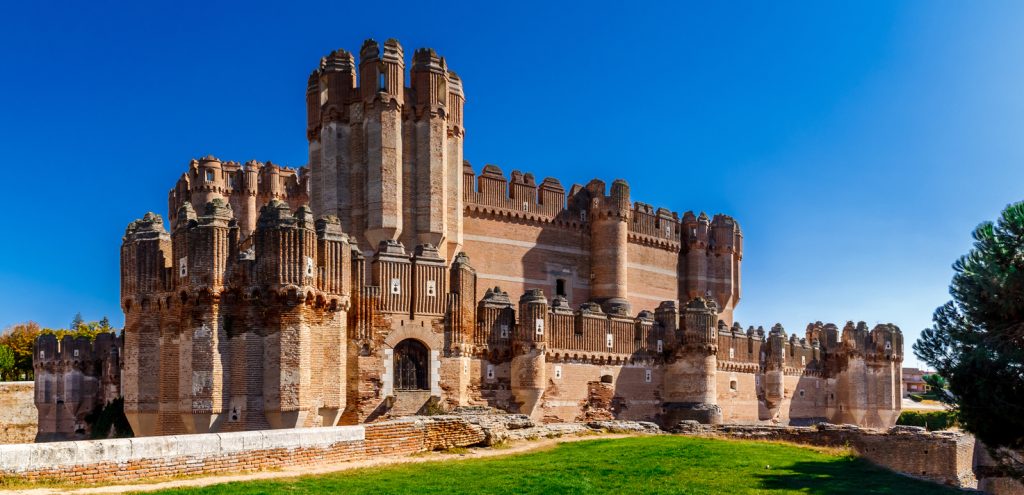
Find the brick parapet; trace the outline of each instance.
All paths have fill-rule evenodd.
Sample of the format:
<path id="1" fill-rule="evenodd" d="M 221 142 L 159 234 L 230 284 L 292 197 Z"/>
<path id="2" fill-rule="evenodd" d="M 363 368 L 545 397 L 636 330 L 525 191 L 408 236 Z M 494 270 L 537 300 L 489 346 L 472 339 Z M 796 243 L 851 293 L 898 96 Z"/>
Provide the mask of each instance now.
<path id="1" fill-rule="evenodd" d="M 188 475 L 200 475 L 346 462 L 382 455 L 397 456 L 423 451 L 480 444 L 486 439 L 483 428 L 458 416 L 436 416 L 407 418 L 368 425 L 257 431 L 33 444 L 0 445 L 0 477 L 13 477 L 30 481 L 46 480 L 77 483 L 120 482 Z"/>

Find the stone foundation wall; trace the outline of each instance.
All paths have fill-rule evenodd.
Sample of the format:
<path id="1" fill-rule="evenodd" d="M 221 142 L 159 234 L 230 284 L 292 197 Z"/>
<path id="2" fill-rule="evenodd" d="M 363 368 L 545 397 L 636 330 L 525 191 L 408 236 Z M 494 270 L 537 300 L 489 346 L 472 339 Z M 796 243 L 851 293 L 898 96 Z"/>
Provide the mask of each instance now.
<path id="1" fill-rule="evenodd" d="M 37 435 L 38 421 L 38 414 L 34 402 L 34 382 L 0 382 L 0 444 L 25 443 L 32 443 Z"/>
<path id="2" fill-rule="evenodd" d="M 749 439 L 774 440 L 821 446 L 840 447 L 849 447 L 862 457 L 876 464 L 909 476 L 963 488 L 975 488 L 979 484 L 974 474 L 975 442 L 974 436 L 957 432 L 927 432 L 923 428 L 899 426 L 884 430 L 863 429 L 855 426 L 822 424 L 812 427 L 788 427 L 725 425 L 714 427 L 693 424 L 681 425 L 681 432 L 696 433 Z"/>
<path id="3" fill-rule="evenodd" d="M 458 416 L 436 416 L 432 417 L 414 417 L 368 425 L 242 432 L 35 444 L 0 445 L 0 477 L 8 476 L 28 480 L 49 480 L 79 483 L 118 482 L 152 478 L 258 470 L 358 460 L 379 455 L 404 455 L 417 452 L 478 444 L 485 441 L 484 429 Z"/>

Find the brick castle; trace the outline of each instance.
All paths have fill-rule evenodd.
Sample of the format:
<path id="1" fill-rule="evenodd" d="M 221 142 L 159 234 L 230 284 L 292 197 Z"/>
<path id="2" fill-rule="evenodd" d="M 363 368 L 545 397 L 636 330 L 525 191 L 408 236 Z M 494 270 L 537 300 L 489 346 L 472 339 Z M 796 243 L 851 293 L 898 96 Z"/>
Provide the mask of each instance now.
<path id="1" fill-rule="evenodd" d="M 168 222 L 151 212 L 127 227 L 121 250 L 121 294 L 125 319 L 121 389 L 127 416 L 137 436 L 349 424 L 459 406 L 489 406 L 552 421 L 615 418 L 653 420 L 668 426 L 686 418 L 708 423 L 851 423 L 868 426 L 891 426 L 900 412 L 902 334 L 894 325 L 808 325 L 803 339 L 782 329 L 742 328 L 732 318 L 741 293 L 742 232 L 729 215 L 681 214 L 632 200 L 624 180 L 565 187 L 557 180 L 486 165 L 478 174 L 463 157 L 465 97 L 461 80 L 432 49 L 415 50 L 409 71 L 399 42 L 366 40 L 356 58 L 344 49 L 328 54 L 310 76 L 306 90 L 308 165 L 297 170 L 254 161 L 243 164 L 208 157 L 193 161 L 170 192 Z"/>

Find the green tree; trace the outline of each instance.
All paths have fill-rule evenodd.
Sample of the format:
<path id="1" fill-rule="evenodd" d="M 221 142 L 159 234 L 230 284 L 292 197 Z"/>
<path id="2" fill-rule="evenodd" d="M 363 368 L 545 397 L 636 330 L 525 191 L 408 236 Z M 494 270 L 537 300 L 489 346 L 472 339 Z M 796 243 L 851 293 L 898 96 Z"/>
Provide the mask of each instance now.
<path id="1" fill-rule="evenodd" d="M 100 328 L 105 332 L 110 332 L 114 331 L 113 327 L 111 326 L 109 318 L 107 316 L 103 316 L 99 323 Z"/>
<path id="2" fill-rule="evenodd" d="M 15 358 L 14 378 L 29 380 L 33 379 L 32 359 L 35 340 L 43 331 L 37 323 L 29 321 L 25 323 L 16 324 L 8 327 L 0 334 L 0 345 L 4 345 L 13 351 Z"/>
<path id="3" fill-rule="evenodd" d="M 5 345 L 0 345 L 0 380 L 10 380 L 14 377 L 15 371 L 15 358 L 14 351 L 9 347 Z"/>
<path id="4" fill-rule="evenodd" d="M 929 374 L 922 377 L 924 382 L 931 387 L 936 390 L 941 390 L 947 388 L 947 382 L 941 375 L 937 374 Z"/>
<path id="5" fill-rule="evenodd" d="M 78 329 L 82 325 L 84 324 L 84 319 L 79 311 L 75 316 L 70 325 L 69 329 L 73 331 Z"/>
<path id="6" fill-rule="evenodd" d="M 933 327 L 925 330 L 913 347 L 915 354 L 947 380 L 959 423 L 991 447 L 1024 448 L 1024 203 L 1017 203 L 1007 207 L 996 222 L 986 222 L 975 228 L 973 248 L 953 265 L 955 272 L 950 289 L 953 300 L 938 308 L 933 315 Z"/>

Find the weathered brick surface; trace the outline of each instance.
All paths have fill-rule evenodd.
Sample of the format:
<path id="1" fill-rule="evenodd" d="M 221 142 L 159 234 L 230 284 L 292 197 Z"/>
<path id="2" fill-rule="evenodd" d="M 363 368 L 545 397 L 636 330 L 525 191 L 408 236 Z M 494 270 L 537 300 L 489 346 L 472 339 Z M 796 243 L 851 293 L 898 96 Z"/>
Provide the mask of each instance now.
<path id="1" fill-rule="evenodd" d="M 708 421 L 809 424 L 821 419 L 875 426 L 891 426 L 898 414 L 902 335 L 892 325 L 838 327 L 813 323 L 800 337 L 777 326 L 769 333 L 732 324 L 741 284 L 742 230 L 731 216 L 674 212 L 632 200 L 628 183 L 620 179 L 564 186 L 557 180 L 487 164 L 478 171 L 462 160 L 464 95 L 461 80 L 432 49 L 417 50 L 407 71 L 403 47 L 393 38 L 381 44 L 368 39 L 357 55 L 340 49 L 321 59 L 306 84 L 308 168 L 289 170 L 272 164 L 223 162 L 212 157 L 192 161 L 169 195 L 169 224 L 152 213 L 129 225 L 122 243 L 122 305 L 125 311 L 124 394 L 126 413 L 138 436 L 368 423 L 438 409 L 485 405 L 551 422 L 612 418 L 672 422 L 674 417 L 703 417 Z M 692 302 L 704 308 L 697 319 Z"/>
<path id="2" fill-rule="evenodd" d="M 979 483 L 974 474 L 975 456 L 975 439 L 972 435 L 949 431 L 928 432 L 921 428 L 901 426 L 883 430 L 861 428 L 851 425 L 839 425 L 821 424 L 811 427 L 784 427 L 745 425 L 724 425 L 713 427 L 688 422 L 679 426 L 680 432 L 724 436 L 748 439 L 776 440 L 820 446 L 849 447 L 859 455 L 879 465 L 910 476 L 959 487 L 974 488 Z"/>
<path id="3" fill-rule="evenodd" d="M 33 399 L 34 389 L 34 382 L 0 382 L 0 444 L 23 443 L 29 443 L 35 439 L 37 432 L 37 413 Z"/>
<path id="4" fill-rule="evenodd" d="M 133 480 L 188 475 L 211 474 L 343 462 L 385 455 L 391 456 L 483 443 L 485 436 L 483 428 L 455 415 L 430 417 L 414 417 L 362 426 L 278 430 L 107 440 L 0 446 L 0 476 L 11 476 L 29 480 L 58 480 L 83 483 Z"/>

